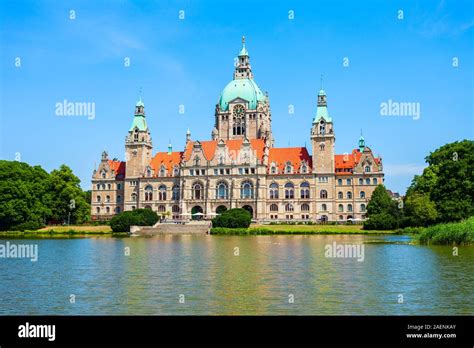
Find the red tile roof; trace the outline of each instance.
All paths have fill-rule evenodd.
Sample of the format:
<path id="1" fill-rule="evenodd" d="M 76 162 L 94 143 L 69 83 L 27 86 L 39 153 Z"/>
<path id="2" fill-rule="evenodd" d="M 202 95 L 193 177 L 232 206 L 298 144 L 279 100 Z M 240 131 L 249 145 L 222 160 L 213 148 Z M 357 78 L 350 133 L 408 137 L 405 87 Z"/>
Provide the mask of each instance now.
<path id="1" fill-rule="evenodd" d="M 339 171 L 337 170 L 349 169 L 353 169 L 359 162 L 361 158 L 362 154 L 359 150 L 360 149 L 354 149 L 351 154 L 339 154 L 335 155 L 335 168 L 338 175 L 343 175 L 350 174 L 350 172 Z M 374 158 L 376 163 L 380 164 L 381 160 L 380 158 Z"/>
<path id="2" fill-rule="evenodd" d="M 218 140 L 212 140 L 210 141 L 204 141 L 200 142 L 206 159 L 211 161 L 214 157 L 215 151 L 218 144 Z M 233 140 L 228 140 L 224 142 L 229 150 L 229 155 L 234 158 L 235 156 L 242 146 L 243 140 L 241 139 L 237 139 Z M 251 139 L 250 144 L 251 148 L 255 150 L 258 159 L 261 160 L 263 156 L 264 146 L 265 148 L 265 143 L 263 139 Z M 184 154 L 184 160 L 189 161 L 191 156 L 193 147 L 195 143 L 191 141 L 187 143 L 186 148 Z"/>
<path id="3" fill-rule="evenodd" d="M 114 171 L 116 176 L 121 175 L 125 175 L 126 163 L 126 162 L 117 161 L 109 160 L 108 163 L 111 169 L 112 170 Z"/>
<path id="4" fill-rule="evenodd" d="M 312 163 L 312 159 L 305 147 L 297 147 L 293 148 L 271 148 L 269 152 L 269 168 L 274 161 L 277 164 L 279 173 L 283 173 L 286 164 L 289 160 L 293 167 L 293 172 L 295 173 L 299 172 L 301 163 L 303 160 L 307 162 L 308 166 L 308 173 L 312 172 L 311 171 Z"/>
<path id="5" fill-rule="evenodd" d="M 153 169 L 156 177 L 160 171 L 161 165 L 165 165 L 167 172 L 167 176 L 172 176 L 173 171 L 173 167 L 180 164 L 183 152 L 170 152 L 172 153 L 164 152 L 157 152 L 152 159 L 150 165 Z"/>

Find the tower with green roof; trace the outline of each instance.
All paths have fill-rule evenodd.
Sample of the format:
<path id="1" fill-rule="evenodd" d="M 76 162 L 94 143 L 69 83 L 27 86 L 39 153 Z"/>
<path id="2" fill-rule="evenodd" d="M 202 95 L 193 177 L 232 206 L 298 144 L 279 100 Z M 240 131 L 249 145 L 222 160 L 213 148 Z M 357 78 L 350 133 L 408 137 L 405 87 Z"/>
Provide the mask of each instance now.
<path id="1" fill-rule="evenodd" d="M 219 97 L 215 112 L 215 126 L 212 132 L 212 138 L 216 140 L 245 139 L 268 139 L 273 144 L 271 129 L 271 116 L 268 95 L 261 90 L 255 81 L 250 62 L 250 56 L 245 44 L 245 36 L 242 39 L 242 47 L 238 54 L 233 75 L 233 79 L 224 88 Z"/>
<path id="2" fill-rule="evenodd" d="M 135 106 L 134 116 L 125 141 L 126 171 L 126 178 L 134 178 L 141 177 L 144 173 L 152 158 L 152 148 L 153 150 L 151 135 L 146 121 L 145 110 L 145 106 L 140 96 Z"/>
<path id="3" fill-rule="evenodd" d="M 313 164 L 313 172 L 319 174 L 333 175 L 335 170 L 334 163 L 334 153 L 335 137 L 332 119 L 329 114 L 327 104 L 327 96 L 321 85 L 321 88 L 317 97 L 317 106 L 316 113 L 313 119 L 311 133 Z"/>

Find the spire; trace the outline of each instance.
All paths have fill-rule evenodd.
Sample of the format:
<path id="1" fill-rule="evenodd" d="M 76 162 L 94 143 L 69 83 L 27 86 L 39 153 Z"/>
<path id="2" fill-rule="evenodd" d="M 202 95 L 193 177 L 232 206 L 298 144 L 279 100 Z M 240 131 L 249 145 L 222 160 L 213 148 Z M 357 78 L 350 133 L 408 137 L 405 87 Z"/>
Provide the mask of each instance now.
<path id="1" fill-rule="evenodd" d="M 189 128 L 188 126 L 186 133 L 186 143 L 190 141 L 191 139 L 191 133 Z"/>
<path id="2" fill-rule="evenodd" d="M 327 106 L 327 97 L 326 93 L 322 88 L 322 74 L 321 77 L 321 89 L 318 94 L 317 101 L 317 110 L 316 115 L 313 121 L 313 123 L 315 123 L 319 122 L 322 117 L 326 122 L 332 122 L 332 118 L 329 116 Z"/>
<path id="3" fill-rule="evenodd" d="M 239 53 L 239 57 L 246 56 L 248 56 L 248 52 L 245 46 L 245 36 L 242 36 L 242 48 Z"/>
<path id="4" fill-rule="evenodd" d="M 134 117 L 132 123 L 132 127 L 131 125 L 130 131 L 134 130 L 136 127 L 140 131 L 145 131 L 148 129 L 145 117 L 144 103 L 142 100 L 141 95 L 136 103 Z"/>
<path id="5" fill-rule="evenodd" d="M 170 141 L 169 140 L 168 149 L 168 155 L 171 155 L 172 151 L 172 145 Z"/>
<path id="6" fill-rule="evenodd" d="M 365 140 L 362 134 L 362 128 L 361 131 L 361 135 L 359 139 L 359 151 L 362 152 L 363 152 L 363 151 L 365 147 Z"/>
<path id="7" fill-rule="evenodd" d="M 239 53 L 237 62 L 234 73 L 234 80 L 237 79 L 253 79 L 253 76 L 249 60 L 249 55 L 247 50 L 245 46 L 245 36 L 243 36 L 242 39 L 242 48 Z"/>

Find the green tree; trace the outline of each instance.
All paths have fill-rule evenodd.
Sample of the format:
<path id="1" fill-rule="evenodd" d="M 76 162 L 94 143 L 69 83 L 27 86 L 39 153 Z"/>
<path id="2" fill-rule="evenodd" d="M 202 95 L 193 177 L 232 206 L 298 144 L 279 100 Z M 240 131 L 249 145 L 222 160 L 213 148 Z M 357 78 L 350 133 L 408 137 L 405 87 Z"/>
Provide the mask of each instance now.
<path id="1" fill-rule="evenodd" d="M 235 208 L 233 209 L 227 210 L 212 220 L 212 227 L 238 228 L 248 228 L 251 222 L 251 214 L 247 210 L 240 208 Z"/>
<path id="2" fill-rule="evenodd" d="M 443 146 L 428 155 L 425 159 L 428 165 L 421 176 L 415 176 L 409 189 L 407 190 L 406 199 L 415 194 L 428 194 L 430 202 L 433 202 L 438 213 L 436 222 L 447 222 L 456 221 L 467 218 L 474 215 L 474 141 L 468 140 L 450 143 Z"/>
<path id="3" fill-rule="evenodd" d="M 51 219 L 60 223 L 69 221 L 69 212 L 70 214 L 70 222 L 80 224 L 89 220 L 90 214 L 90 206 L 86 199 L 86 194 L 81 190 L 79 178 L 73 174 L 72 170 L 67 165 L 61 165 L 59 169 L 51 172 L 49 180 L 49 193 L 47 197 L 48 201 L 48 205 L 52 211 Z"/>
<path id="4" fill-rule="evenodd" d="M 371 198 L 367 206 L 367 215 L 368 219 L 364 223 L 364 229 L 373 230 L 386 230 L 398 228 L 401 217 L 401 213 L 397 203 L 392 199 L 383 185 L 378 185 L 372 194 Z"/>
<path id="5" fill-rule="evenodd" d="M 438 213 L 436 209 L 436 205 L 430 199 L 428 194 L 413 193 L 405 197 L 404 211 L 405 219 L 405 225 L 412 226 L 427 226 L 434 223 L 438 217 Z"/>

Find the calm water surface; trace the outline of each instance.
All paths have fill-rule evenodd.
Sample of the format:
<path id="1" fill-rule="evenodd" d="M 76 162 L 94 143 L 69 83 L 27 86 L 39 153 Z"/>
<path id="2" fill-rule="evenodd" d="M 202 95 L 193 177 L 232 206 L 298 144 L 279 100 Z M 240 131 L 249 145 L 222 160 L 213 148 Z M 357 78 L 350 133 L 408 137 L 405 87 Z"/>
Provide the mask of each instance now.
<path id="1" fill-rule="evenodd" d="M 38 243 L 39 257 L 37 263 L 26 259 L 0 259 L 0 314 L 39 314 L 132 315 L 145 314 L 168 315 L 208 314 L 293 315 L 474 315 L 474 247 L 459 247 L 459 257 L 452 256 L 452 248 L 445 246 L 422 246 L 409 244 L 410 238 L 405 236 L 362 236 L 313 235 L 309 236 L 162 236 L 151 238 L 114 238 L 108 237 L 73 239 L 0 240 L 0 243 Z M 365 260 L 326 258 L 324 246 L 334 243 L 363 243 L 365 250 Z M 75 304 L 70 303 L 70 294 L 75 295 Z M 125 255 L 125 247 L 130 247 L 130 256 Z M 179 303 L 180 294 L 184 295 L 185 303 Z M 289 294 L 294 295 L 294 303 L 289 303 Z M 239 247 L 239 256 L 234 255 L 235 247 Z M 399 303 L 399 295 L 403 295 L 403 303 Z"/>

